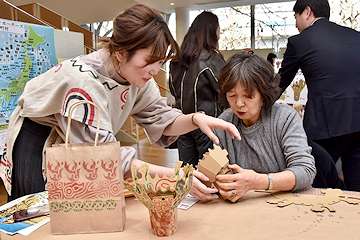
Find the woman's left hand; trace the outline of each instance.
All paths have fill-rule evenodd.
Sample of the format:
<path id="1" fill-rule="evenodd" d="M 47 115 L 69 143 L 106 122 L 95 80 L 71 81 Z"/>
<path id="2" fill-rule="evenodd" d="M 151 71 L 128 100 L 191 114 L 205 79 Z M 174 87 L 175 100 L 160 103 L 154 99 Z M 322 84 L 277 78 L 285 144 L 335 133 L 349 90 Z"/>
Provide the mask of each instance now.
<path id="1" fill-rule="evenodd" d="M 233 165 L 229 165 L 229 167 L 236 172 L 235 174 L 221 175 L 216 176 L 216 184 L 219 188 L 219 192 L 223 197 L 224 199 L 228 199 L 233 202 L 237 201 L 247 192 L 254 189 L 254 185 L 256 185 L 257 177 L 258 173 L 252 170 L 244 169 L 235 164 Z"/>
<path id="2" fill-rule="evenodd" d="M 219 145 L 219 140 L 215 134 L 214 135 L 214 130 L 215 128 L 225 130 L 230 134 L 231 138 L 236 138 L 241 141 L 241 137 L 239 132 L 235 126 L 233 124 L 220 119 L 205 115 L 206 114 L 194 113 L 196 114 L 192 117 L 194 122 L 201 130 L 203 132 L 214 142 Z"/>
<path id="3" fill-rule="evenodd" d="M 208 177 L 206 177 L 203 173 L 199 172 L 196 170 L 195 172 L 194 170 L 193 183 L 193 184 L 190 194 L 195 197 L 199 200 L 211 200 L 219 198 L 218 197 L 218 195 L 214 194 L 218 192 L 219 191 L 215 188 L 209 188 L 204 185 L 200 180 L 205 181 L 209 181 Z"/>

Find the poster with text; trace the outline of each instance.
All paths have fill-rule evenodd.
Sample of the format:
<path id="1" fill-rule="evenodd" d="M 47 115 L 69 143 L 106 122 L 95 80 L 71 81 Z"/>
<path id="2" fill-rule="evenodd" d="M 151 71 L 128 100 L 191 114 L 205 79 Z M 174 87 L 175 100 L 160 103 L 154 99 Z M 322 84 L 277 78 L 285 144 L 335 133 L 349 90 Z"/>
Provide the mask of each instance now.
<path id="1" fill-rule="evenodd" d="M 19 98 L 24 89 L 25 85 L 28 81 L 46 71 L 57 64 L 54 43 L 54 29 L 50 27 L 0 19 L 0 124 L 1 136 L 0 142 L 2 145 L 0 149 L 2 155 L 3 142 L 6 142 L 4 138 L 10 116 L 13 111 L 16 107 Z"/>

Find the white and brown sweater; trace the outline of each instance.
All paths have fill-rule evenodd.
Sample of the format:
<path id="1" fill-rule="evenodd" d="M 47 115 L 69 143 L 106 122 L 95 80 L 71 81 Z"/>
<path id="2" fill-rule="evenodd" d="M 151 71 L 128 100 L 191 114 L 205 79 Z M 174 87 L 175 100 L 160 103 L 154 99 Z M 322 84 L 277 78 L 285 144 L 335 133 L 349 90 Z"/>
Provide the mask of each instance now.
<path id="1" fill-rule="evenodd" d="M 25 117 L 39 123 L 53 128 L 44 146 L 44 151 L 47 146 L 53 143 L 63 142 L 67 124 L 68 110 L 73 103 L 83 99 L 95 103 L 99 108 L 101 115 L 100 129 L 101 128 L 99 141 L 105 142 L 116 141 L 115 136 L 129 116 L 133 116 L 137 123 L 146 129 L 152 141 L 161 146 L 166 146 L 176 140 L 176 136 L 170 137 L 162 135 L 166 127 L 182 114 L 179 110 L 173 109 L 166 104 L 166 99 L 161 96 L 156 83 L 153 78 L 141 89 L 129 84 L 116 73 L 111 62 L 110 55 L 107 50 L 102 49 L 87 55 L 64 61 L 37 77 L 28 82 L 18 102 L 18 106 L 14 111 L 10 119 L 6 144 L 6 152 L 1 160 L 0 173 L 7 191 L 11 195 L 12 149 Z M 94 142 L 96 119 L 94 109 L 89 106 L 82 108 L 77 108 L 72 115 L 72 123 L 71 134 L 72 142 Z M 123 173 L 127 172 L 135 155 L 135 148 L 121 147 Z M 45 157 L 43 159 L 43 175 L 46 180 Z"/>

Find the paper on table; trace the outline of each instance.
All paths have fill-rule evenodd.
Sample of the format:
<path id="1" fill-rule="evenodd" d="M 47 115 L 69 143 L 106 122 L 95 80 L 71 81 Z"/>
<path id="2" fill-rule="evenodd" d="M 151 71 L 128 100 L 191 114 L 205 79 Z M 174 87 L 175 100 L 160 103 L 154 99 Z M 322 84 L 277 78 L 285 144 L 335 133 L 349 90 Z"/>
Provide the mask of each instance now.
<path id="1" fill-rule="evenodd" d="M 178 209 L 187 210 L 192 206 L 199 200 L 197 199 L 193 196 L 189 194 L 188 194 L 184 200 L 182 201 L 178 207 Z"/>
<path id="2" fill-rule="evenodd" d="M 22 235 L 27 236 L 31 233 L 47 223 L 50 222 L 50 218 L 49 216 L 45 216 L 45 219 L 41 221 L 34 225 L 32 225 L 28 227 L 17 232 L 18 233 Z"/>
<path id="3" fill-rule="evenodd" d="M 37 193 L 24 196 L 20 198 L 14 200 L 0 207 L 0 231 L 12 235 L 18 233 L 26 236 L 41 226 L 50 221 L 50 216 L 44 216 L 35 218 L 21 222 L 11 223 L 2 223 L 5 221 L 15 212 L 23 209 L 27 209 L 30 207 L 36 207 L 43 206 L 48 204 L 48 197 L 47 190 L 43 192 Z"/>

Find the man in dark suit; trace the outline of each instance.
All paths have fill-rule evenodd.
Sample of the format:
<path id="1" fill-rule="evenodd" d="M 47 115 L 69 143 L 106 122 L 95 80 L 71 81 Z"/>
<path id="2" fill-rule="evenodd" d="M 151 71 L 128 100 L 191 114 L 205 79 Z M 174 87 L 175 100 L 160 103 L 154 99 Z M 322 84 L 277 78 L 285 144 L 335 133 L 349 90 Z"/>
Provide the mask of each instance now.
<path id="1" fill-rule="evenodd" d="M 304 127 L 309 138 L 319 144 L 328 151 L 335 162 L 341 157 L 345 184 L 348 189 L 360 191 L 360 33 L 352 29 L 340 26 L 329 21 L 330 7 L 327 0 L 297 0 L 294 7 L 296 26 L 301 33 L 288 39 L 288 44 L 279 73 L 281 77 L 280 87 L 284 89 L 290 84 L 299 68 L 303 71 L 308 88 L 308 99 L 305 110 L 304 119 Z"/>

